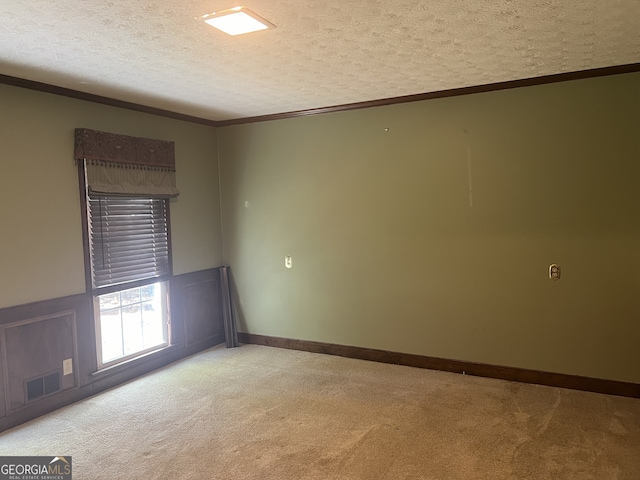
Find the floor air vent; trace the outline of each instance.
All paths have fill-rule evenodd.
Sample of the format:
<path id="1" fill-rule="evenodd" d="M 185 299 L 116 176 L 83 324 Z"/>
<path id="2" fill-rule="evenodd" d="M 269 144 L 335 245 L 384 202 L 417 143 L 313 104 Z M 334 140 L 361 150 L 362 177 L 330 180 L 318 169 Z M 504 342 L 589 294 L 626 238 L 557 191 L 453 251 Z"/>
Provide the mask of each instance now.
<path id="1" fill-rule="evenodd" d="M 60 372 L 54 372 L 54 373 L 28 381 L 26 385 L 27 395 L 27 401 L 31 401 L 40 397 L 56 392 L 60 390 Z"/>

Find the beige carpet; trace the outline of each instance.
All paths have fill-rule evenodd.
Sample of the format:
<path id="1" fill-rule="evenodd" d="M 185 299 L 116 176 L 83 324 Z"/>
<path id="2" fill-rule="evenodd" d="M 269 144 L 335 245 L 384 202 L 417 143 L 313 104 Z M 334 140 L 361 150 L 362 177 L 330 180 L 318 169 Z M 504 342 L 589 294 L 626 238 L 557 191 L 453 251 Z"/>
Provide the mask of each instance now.
<path id="1" fill-rule="evenodd" d="M 137 380 L 58 411 L 0 435 L 0 455 L 73 455 L 74 479 L 365 479 L 494 480 L 503 479 L 640 480 L 640 400 L 543 387 L 252 345 L 233 349 L 216 347 Z"/>

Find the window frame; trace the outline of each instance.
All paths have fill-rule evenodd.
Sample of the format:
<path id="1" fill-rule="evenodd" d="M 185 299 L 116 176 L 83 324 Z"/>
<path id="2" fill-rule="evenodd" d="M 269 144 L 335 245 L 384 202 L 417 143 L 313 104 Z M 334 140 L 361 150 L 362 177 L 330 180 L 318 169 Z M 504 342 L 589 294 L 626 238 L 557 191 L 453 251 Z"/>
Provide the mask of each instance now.
<path id="1" fill-rule="evenodd" d="M 173 276 L 173 267 L 171 225 L 170 198 L 164 198 L 166 214 L 167 240 L 168 250 L 168 273 L 160 276 L 139 280 L 124 284 L 111 285 L 98 288 L 94 288 L 93 281 L 93 271 L 91 253 L 89 194 L 86 169 L 86 160 L 77 163 L 78 174 L 80 207 L 81 212 L 85 278 L 85 292 L 91 296 L 90 313 L 93 318 L 93 334 L 95 350 L 96 372 L 130 362 L 137 359 L 163 350 L 173 345 L 172 332 L 170 292 Z M 165 281 L 165 293 L 166 297 L 164 305 L 166 316 L 166 328 L 167 336 L 165 344 L 158 346 L 104 363 L 102 361 L 99 307 L 96 309 L 99 295 L 107 294 L 152 284 Z"/>
<path id="2" fill-rule="evenodd" d="M 92 295 L 92 303 L 94 322 L 96 345 L 96 357 L 98 370 L 104 369 L 130 361 L 164 349 L 171 345 L 171 336 L 170 305 L 169 298 L 170 284 L 169 280 L 160 281 L 156 278 L 152 282 L 136 287 L 128 287 L 124 289 L 120 289 L 109 293 L 114 293 L 157 283 L 161 284 L 162 295 L 165 297 L 162 303 L 163 310 L 162 314 L 164 326 L 165 341 L 161 344 L 138 351 L 131 354 L 122 356 L 106 362 L 103 361 L 102 340 L 101 315 L 100 317 L 99 295 Z M 100 295 L 109 294 L 106 292 Z M 120 308 L 124 307 L 121 304 Z"/>

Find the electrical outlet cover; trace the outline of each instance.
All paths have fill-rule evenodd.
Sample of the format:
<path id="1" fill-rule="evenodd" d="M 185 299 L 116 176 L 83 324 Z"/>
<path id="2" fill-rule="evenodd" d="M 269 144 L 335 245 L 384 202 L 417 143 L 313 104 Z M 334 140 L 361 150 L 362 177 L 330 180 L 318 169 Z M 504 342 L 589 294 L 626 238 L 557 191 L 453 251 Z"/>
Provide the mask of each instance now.
<path id="1" fill-rule="evenodd" d="M 553 280 L 559 280 L 561 275 L 561 271 L 560 267 L 556 264 L 551 264 L 549 268 L 549 278 Z"/>
<path id="2" fill-rule="evenodd" d="M 63 362 L 63 375 L 68 375 L 72 373 L 73 371 L 73 365 L 72 360 L 70 357 L 69 359 L 65 359 Z"/>

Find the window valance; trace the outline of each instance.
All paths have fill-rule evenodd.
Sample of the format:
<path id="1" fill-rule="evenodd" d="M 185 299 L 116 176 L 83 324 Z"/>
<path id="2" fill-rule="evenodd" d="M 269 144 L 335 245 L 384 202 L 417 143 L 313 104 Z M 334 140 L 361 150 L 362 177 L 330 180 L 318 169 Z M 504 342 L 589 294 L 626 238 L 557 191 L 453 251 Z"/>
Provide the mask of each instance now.
<path id="1" fill-rule="evenodd" d="M 177 196 L 179 192 L 176 186 L 175 163 L 175 142 L 129 136 L 80 128 L 75 130 L 75 159 L 79 162 L 85 162 L 87 185 L 91 195 L 115 195 L 157 197 L 164 198 Z"/>

